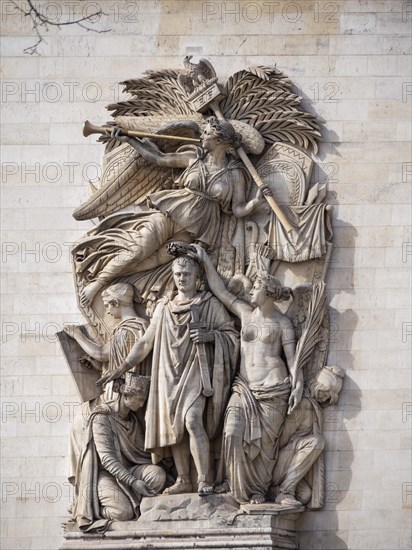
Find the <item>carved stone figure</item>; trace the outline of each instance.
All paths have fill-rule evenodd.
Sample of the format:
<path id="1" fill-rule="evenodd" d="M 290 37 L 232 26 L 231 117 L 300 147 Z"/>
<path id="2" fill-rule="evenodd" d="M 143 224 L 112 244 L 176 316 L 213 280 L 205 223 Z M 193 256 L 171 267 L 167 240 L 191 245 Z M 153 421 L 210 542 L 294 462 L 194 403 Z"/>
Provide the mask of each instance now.
<path id="1" fill-rule="evenodd" d="M 326 305 L 325 280 L 332 250 L 331 206 L 325 204 L 327 186 L 315 179 L 313 169 L 321 132 L 317 116 L 305 111 L 291 81 L 275 67 L 249 67 L 221 82 L 209 61 L 192 62 L 188 55 L 181 70 L 149 71 L 141 78 L 124 81 L 128 99 L 109 106 L 114 120 L 101 127 L 85 122 L 84 136 L 97 133 L 106 145 L 102 175 L 90 198 L 73 212 L 77 220 L 97 219 L 97 224 L 73 248 L 75 282 L 79 308 L 89 323 L 84 329 L 67 328 L 77 343 L 74 352 L 68 351 L 70 340 L 65 333 L 61 341 L 73 371 L 83 362 L 82 348 L 91 364 L 103 372 L 98 384 L 123 390 L 113 403 L 108 390 L 100 397 L 89 379 L 87 392 L 80 392 L 84 401 L 92 400 L 86 429 L 74 430 L 73 478 L 96 479 L 103 496 L 105 484 L 121 486 L 121 505 L 117 507 L 94 491 L 91 501 L 77 498 L 74 517 L 81 528 L 106 527 L 109 520 L 137 517 L 141 495 L 160 491 L 165 484 L 165 473 L 154 464 L 171 464 L 166 495 L 145 510 L 163 511 L 162 498 L 178 516 L 186 505 L 182 493 L 192 492 L 191 458 L 197 474 L 197 485 L 196 506 L 229 505 L 231 518 L 245 511 L 260 514 L 260 525 L 265 525 L 264 513 L 274 514 L 279 548 L 292 548 L 285 514 L 292 508 L 295 519 L 305 505 L 316 510 L 324 502 L 324 470 L 321 404 L 336 402 L 344 374 L 338 367 L 327 367 L 329 322 Z M 142 375 L 152 377 L 144 421 L 137 418 L 126 390 Z M 157 475 L 155 485 L 150 485 L 146 472 Z M 106 430 L 106 447 L 101 441 L 99 430 Z M 119 323 L 114 329 L 107 321 L 112 316 Z M 112 460 L 121 467 L 109 472 Z M 136 295 L 144 301 L 134 307 Z M 196 509 L 186 516 L 197 519 Z M 85 371 L 78 367 L 77 378 Z"/>
<path id="2" fill-rule="evenodd" d="M 91 358 L 101 364 L 108 364 L 108 371 L 112 372 L 124 361 L 133 346 L 143 335 L 148 326 L 148 321 L 138 316 L 134 308 L 134 300 L 140 301 L 140 297 L 136 297 L 135 290 L 132 285 L 123 283 L 117 283 L 107 288 L 102 292 L 102 296 L 107 315 L 111 316 L 118 324 L 112 331 L 110 339 L 103 345 L 97 343 L 90 340 L 81 330 L 77 325 L 66 325 L 64 329 L 83 349 Z M 150 375 L 150 365 L 146 364 L 142 364 L 138 370 L 140 375 Z"/>
<path id="3" fill-rule="evenodd" d="M 113 137 L 130 145 L 145 159 L 161 167 L 186 169 L 176 182 L 180 189 L 160 191 L 147 196 L 153 210 L 140 216 L 117 216 L 107 219 L 84 240 L 77 245 L 76 250 L 93 248 L 96 258 L 92 265 L 89 252 L 85 262 L 89 274 L 99 265 L 93 281 L 87 284 L 80 297 L 83 306 L 89 305 L 93 301 L 95 294 L 116 277 L 146 270 L 170 261 L 170 256 L 158 250 L 170 240 L 197 241 L 212 250 L 219 244 L 220 216 L 222 210 L 239 218 L 252 214 L 261 200 L 262 190 L 252 201 L 246 201 L 246 185 L 245 168 L 239 161 L 229 157 L 230 151 L 239 146 L 241 138 L 230 123 L 211 117 L 208 121 L 202 135 L 202 148 L 193 147 L 177 153 L 163 153 L 154 147 L 136 139 L 121 135 L 120 130 L 113 130 Z"/>
<path id="4" fill-rule="evenodd" d="M 303 389 L 302 375 L 297 381 L 294 360 L 296 340 L 294 327 L 288 318 L 277 309 L 273 302 L 290 298 L 290 289 L 282 288 L 278 280 L 267 274 L 261 274 L 256 278 L 251 291 L 250 304 L 240 300 L 226 289 L 204 250 L 197 246 L 198 257 L 203 261 L 210 288 L 223 304 L 241 320 L 241 352 L 239 372 L 232 387 L 232 394 L 226 411 L 224 431 L 224 450 L 222 456 L 225 481 L 218 491 L 229 490 L 237 501 L 259 504 L 265 501 L 276 460 L 279 438 L 289 402 L 291 411 L 299 404 Z M 287 366 L 281 356 L 283 350 L 286 356 Z"/>
<path id="5" fill-rule="evenodd" d="M 63 330 L 69 337 L 74 339 L 87 355 L 81 358 L 82 364 L 87 364 L 89 368 L 95 369 L 100 373 L 112 372 L 121 365 L 134 345 L 143 335 L 148 325 L 148 321 L 138 316 L 133 305 L 141 300 L 133 286 L 126 283 L 116 283 L 103 291 L 102 296 L 106 314 L 118 323 L 111 331 L 106 343 L 102 344 L 93 340 L 84 333 L 84 329 L 75 325 L 66 325 Z M 69 480 L 74 483 L 82 449 L 84 433 L 87 419 L 95 406 L 114 398 L 112 384 L 105 387 L 104 395 L 89 400 L 83 404 L 81 413 L 77 415 L 71 427 L 70 440 L 70 463 Z M 149 376 L 151 368 L 150 362 L 145 360 L 132 371 L 138 374 Z M 80 378 L 80 394 L 84 394 L 84 382 Z M 96 382 L 98 375 L 95 381 L 88 381 L 88 385 Z M 93 388 L 87 388 L 90 396 Z M 71 366 L 76 369 L 76 364 Z"/>
<path id="6" fill-rule="evenodd" d="M 155 285 L 160 295 L 166 293 L 172 284 L 170 265 L 172 258 L 166 254 L 162 245 L 167 239 L 197 241 L 208 248 L 219 273 L 227 281 L 235 274 L 244 274 L 250 260 L 248 256 L 249 244 L 258 243 L 270 248 L 267 231 L 269 217 L 260 198 L 264 193 L 250 182 L 251 176 L 258 186 L 262 184 L 272 185 L 272 179 L 263 182 L 247 154 L 266 159 L 271 150 L 269 165 L 278 154 L 279 141 L 288 143 L 289 159 L 279 159 L 293 171 L 300 170 L 297 189 L 302 201 L 309 183 L 311 164 L 299 160 L 310 158 L 293 144 L 316 151 L 320 135 L 318 122 L 314 115 L 302 111 L 299 97 L 293 92 L 290 80 L 275 67 L 251 67 L 230 77 L 224 85 L 216 85 L 213 68 L 202 60 L 195 72 L 205 76 L 192 78 L 184 71 L 150 71 L 144 78 L 125 81 L 126 90 L 131 96 L 130 100 L 110 105 L 117 129 L 110 125 L 98 128 L 86 123 L 85 134 L 101 133 L 106 146 L 102 178 L 92 197 L 75 211 L 74 216 L 79 220 L 97 217 L 105 219 L 74 247 L 75 276 L 80 308 L 101 335 L 105 336 L 106 328 L 102 326 L 97 291 L 119 276 L 139 289 L 145 299 Z M 274 202 L 274 196 L 270 195 L 265 198 L 287 231 L 293 229 L 282 211 Z M 259 231 L 255 239 L 244 229 L 252 218 Z M 184 76 L 191 81 L 193 92 L 178 83 Z M 139 142 L 130 136 L 151 136 L 153 141 Z M 151 197 L 151 208 L 148 212 L 141 204 Z M 281 188 L 290 184 L 284 177 L 276 186 Z M 209 126 L 209 114 L 214 114 L 218 121 Z M 217 132 L 219 136 L 216 141 L 208 136 Z"/>
<path id="7" fill-rule="evenodd" d="M 142 496 L 151 496 L 162 491 L 166 481 L 166 473 L 161 467 L 152 464 L 150 455 L 144 448 L 144 425 L 137 414 L 145 402 L 149 390 L 150 378 L 128 373 L 125 381 L 120 386 L 117 400 L 96 406 L 88 419 L 83 441 L 83 445 L 75 481 L 76 497 L 72 512 L 73 519 L 82 530 L 105 530 L 111 520 L 124 521 L 139 517 L 139 506 Z"/>
<path id="8" fill-rule="evenodd" d="M 337 401 L 343 382 L 344 370 L 338 367 L 324 367 L 312 381 L 306 393 L 296 408 L 286 418 L 280 439 L 280 450 L 273 473 L 272 485 L 275 490 L 276 502 L 285 506 L 300 506 L 309 502 L 312 494 L 312 487 L 304 478 L 324 449 L 325 440 L 322 434 L 323 424 L 323 417 L 321 406 L 334 405 Z"/>
<path id="9" fill-rule="evenodd" d="M 164 299 L 158 304 L 149 327 L 144 337 L 137 342 L 124 362 L 116 371 L 102 378 L 101 383 L 114 380 L 143 360 L 153 348 L 152 371 L 152 383 L 148 402 L 145 447 L 154 453 L 158 460 L 164 456 L 166 447 L 171 448 L 178 476 L 175 484 L 165 491 L 169 494 L 191 492 L 189 458 L 192 454 L 198 475 L 198 491 L 200 495 L 210 494 L 213 490 L 209 474 L 209 440 L 214 439 L 220 427 L 230 387 L 236 367 L 238 338 L 230 317 L 222 304 L 209 292 L 199 292 L 196 287 L 199 266 L 194 258 L 186 255 L 176 258 L 173 263 L 173 274 L 178 293 L 173 300 Z"/>

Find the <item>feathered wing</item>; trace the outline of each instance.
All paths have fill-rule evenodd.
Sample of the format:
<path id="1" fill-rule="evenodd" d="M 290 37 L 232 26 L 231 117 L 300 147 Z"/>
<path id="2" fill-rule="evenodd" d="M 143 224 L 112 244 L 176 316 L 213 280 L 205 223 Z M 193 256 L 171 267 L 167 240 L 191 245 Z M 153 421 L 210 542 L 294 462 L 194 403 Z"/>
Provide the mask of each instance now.
<path id="1" fill-rule="evenodd" d="M 160 168 L 147 162 L 129 145 L 107 138 L 111 146 L 106 148 L 106 152 L 103 163 L 103 172 L 100 182 L 100 188 L 84 203 L 74 211 L 73 216 L 78 220 L 82 220 L 109 215 L 131 204 L 143 201 L 148 193 L 169 187 L 172 183 L 172 169 Z M 191 121 L 182 115 L 170 119 L 159 116 L 119 116 L 115 118 L 115 124 L 129 130 L 138 130 L 146 132 L 183 137 L 199 137 L 201 117 L 197 115 Z M 185 142 L 162 140 L 157 140 L 163 151 L 168 152 L 174 150 Z"/>
<path id="2" fill-rule="evenodd" d="M 111 104 L 106 108 L 113 113 L 114 122 L 108 123 L 120 125 L 127 129 L 139 130 L 151 133 L 171 133 L 185 137 L 199 137 L 199 128 L 197 123 L 202 118 L 191 109 L 177 81 L 179 71 L 170 70 L 147 71 L 145 77 L 126 81 L 122 83 L 125 87 L 123 91 L 131 95 L 127 101 Z M 143 160 L 131 147 L 104 135 L 98 140 L 106 144 L 103 172 L 99 188 L 87 201 L 74 211 L 75 219 L 82 220 L 109 215 L 131 204 L 141 202 L 148 193 L 167 187 L 171 179 L 171 169 L 161 169 Z M 177 149 L 179 142 L 163 142 L 159 141 L 166 152 Z"/>
<path id="3" fill-rule="evenodd" d="M 302 98 L 292 91 L 293 83 L 280 71 L 274 67 L 258 66 L 237 72 L 226 81 L 225 88 L 226 98 L 221 102 L 220 106 L 225 118 L 231 118 L 246 122 L 254 127 L 260 132 L 267 143 L 282 142 L 288 142 L 302 147 L 306 149 L 312 148 L 315 154 L 318 150 L 318 142 L 321 136 L 318 119 L 313 114 L 303 111 L 301 105 Z"/>
<path id="4" fill-rule="evenodd" d="M 199 61 L 198 66 L 201 73 L 203 75 L 205 79 L 211 79 L 217 76 L 215 70 L 212 65 L 207 59 L 203 58 L 202 57 Z"/>
<path id="5" fill-rule="evenodd" d="M 149 164 L 128 145 L 123 144 L 107 155 L 101 180 L 101 187 L 84 203 L 77 208 L 72 215 L 78 220 L 85 220 L 109 215 L 129 205 L 143 200 L 147 193 L 155 191 L 166 186 L 172 170 L 165 170 Z"/>
<path id="6" fill-rule="evenodd" d="M 177 115 L 195 115 L 197 114 L 191 107 L 187 101 L 185 93 L 181 88 L 178 82 L 178 77 L 181 71 L 177 70 L 168 70 L 164 69 L 160 71 L 147 71 L 145 77 L 137 79 L 131 79 L 120 83 L 125 86 L 123 91 L 132 95 L 131 99 L 127 101 L 111 104 L 106 108 L 110 111 L 113 111 L 112 116 L 137 116 L 160 115 L 175 117 Z"/>

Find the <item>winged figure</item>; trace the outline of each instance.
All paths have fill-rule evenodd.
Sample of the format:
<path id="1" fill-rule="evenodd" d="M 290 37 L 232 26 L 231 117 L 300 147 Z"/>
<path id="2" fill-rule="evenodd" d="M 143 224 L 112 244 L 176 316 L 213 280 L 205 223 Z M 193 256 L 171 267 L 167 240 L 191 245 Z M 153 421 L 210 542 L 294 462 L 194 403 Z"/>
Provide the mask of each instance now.
<path id="1" fill-rule="evenodd" d="M 281 142 L 315 152 L 320 138 L 320 123 L 314 115 L 303 110 L 300 97 L 294 93 L 292 82 L 275 67 L 252 67 L 235 73 L 220 88 L 222 93 L 218 101 L 199 114 L 188 100 L 189 90 L 205 86 L 208 80 L 216 80 L 214 69 L 206 59 L 196 65 L 190 62 L 191 56 L 186 56 L 183 70 L 148 71 L 144 77 L 123 82 L 128 99 L 108 106 L 113 118 L 109 125 L 113 128 L 99 139 L 106 145 L 101 181 L 93 195 L 73 213 L 78 220 L 98 218 L 101 222 L 74 246 L 75 274 L 81 309 L 103 334 L 107 332 L 99 316 L 95 298 L 105 286 L 120 278 L 137 285 L 145 298 L 152 291 L 155 280 L 158 288 L 166 288 L 170 279 L 170 256 L 164 251 L 168 241 L 198 242 L 205 246 L 227 282 L 234 274 L 245 274 L 247 262 L 244 221 L 259 215 L 269 191 L 252 185 L 250 175 L 235 152 L 241 146 L 258 161 L 271 145 Z M 150 141 L 125 136 L 124 130 L 151 132 L 163 136 Z M 201 139 L 199 144 L 186 144 L 183 138 Z M 167 135 L 173 135 L 173 141 L 167 139 Z"/>

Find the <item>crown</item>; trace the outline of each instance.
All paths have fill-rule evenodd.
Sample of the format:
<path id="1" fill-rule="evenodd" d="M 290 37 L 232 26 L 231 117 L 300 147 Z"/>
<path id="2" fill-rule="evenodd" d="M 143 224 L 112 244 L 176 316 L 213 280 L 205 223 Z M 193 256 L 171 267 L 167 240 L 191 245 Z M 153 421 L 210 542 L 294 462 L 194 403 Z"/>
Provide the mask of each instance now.
<path id="1" fill-rule="evenodd" d="M 147 396 L 149 391 L 150 385 L 150 377 L 144 376 L 129 372 L 125 373 L 125 380 L 124 384 L 122 388 L 122 393 L 137 395 L 142 395 Z"/>

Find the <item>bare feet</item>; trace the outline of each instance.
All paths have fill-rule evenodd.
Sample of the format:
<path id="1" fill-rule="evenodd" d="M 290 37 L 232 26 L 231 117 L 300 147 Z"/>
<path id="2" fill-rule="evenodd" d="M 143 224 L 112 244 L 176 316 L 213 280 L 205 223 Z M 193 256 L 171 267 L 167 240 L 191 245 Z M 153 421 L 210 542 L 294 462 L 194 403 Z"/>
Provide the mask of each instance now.
<path id="1" fill-rule="evenodd" d="M 227 480 L 225 480 L 222 484 L 218 485 L 214 488 L 214 492 L 218 494 L 220 494 L 230 492 L 230 487 Z"/>
<path id="2" fill-rule="evenodd" d="M 175 484 L 170 487 L 166 488 L 163 492 L 163 494 L 168 495 L 170 495 L 188 493 L 192 492 L 192 484 L 189 482 L 176 482 Z"/>
<path id="3" fill-rule="evenodd" d="M 209 495 L 213 493 L 213 486 L 206 482 L 202 481 L 198 483 L 198 492 L 199 496 L 205 496 Z"/>
<path id="4" fill-rule="evenodd" d="M 87 285 L 80 293 L 80 302 L 83 307 L 86 307 L 91 305 L 97 292 L 104 286 L 101 282 L 97 281 L 93 281 Z"/>
<path id="5" fill-rule="evenodd" d="M 257 494 L 253 494 L 249 502 L 251 504 L 261 504 L 265 502 L 266 501 L 266 497 L 263 494 L 259 493 L 255 493 Z"/>

